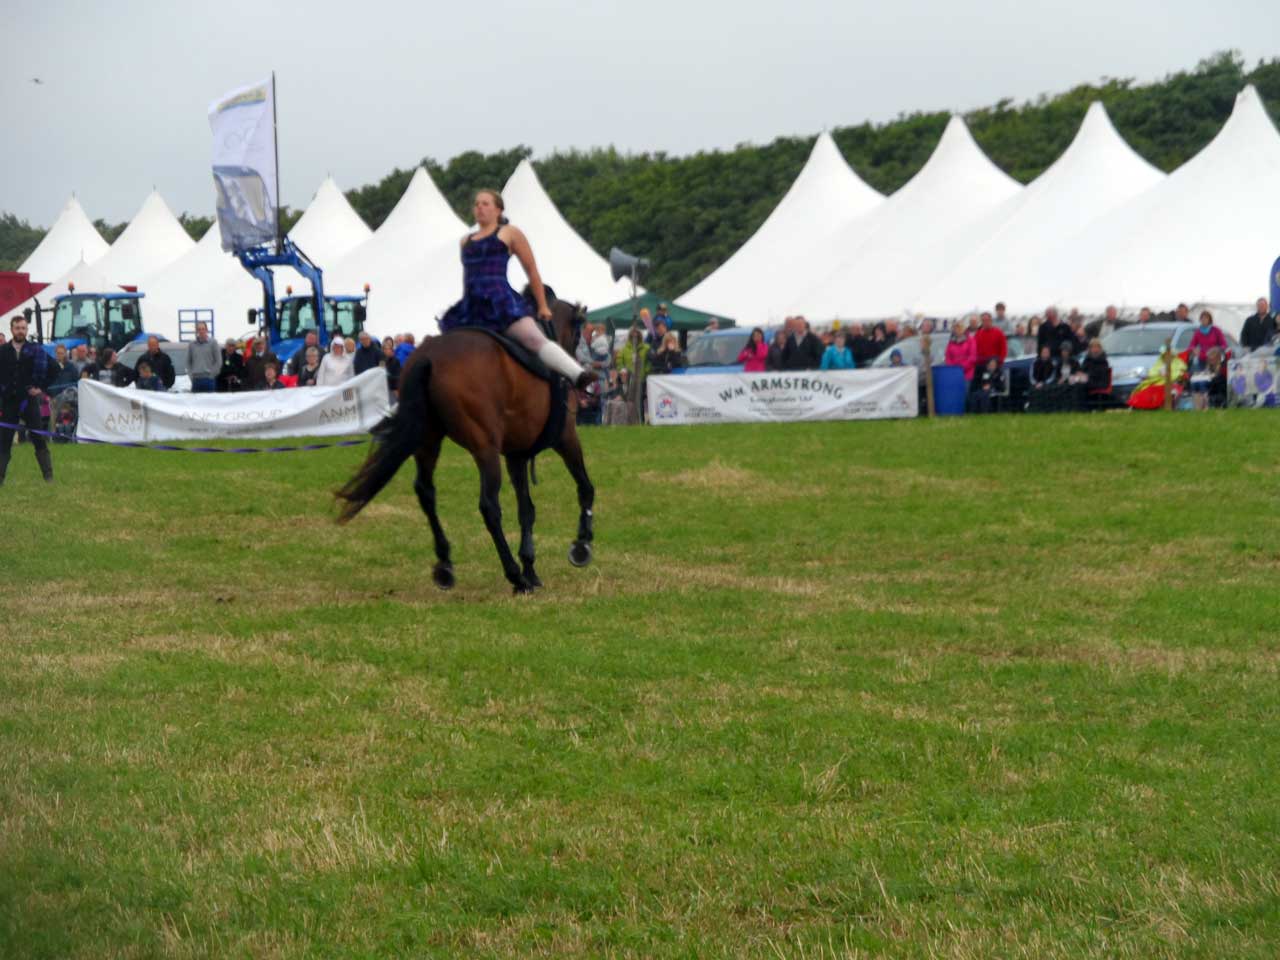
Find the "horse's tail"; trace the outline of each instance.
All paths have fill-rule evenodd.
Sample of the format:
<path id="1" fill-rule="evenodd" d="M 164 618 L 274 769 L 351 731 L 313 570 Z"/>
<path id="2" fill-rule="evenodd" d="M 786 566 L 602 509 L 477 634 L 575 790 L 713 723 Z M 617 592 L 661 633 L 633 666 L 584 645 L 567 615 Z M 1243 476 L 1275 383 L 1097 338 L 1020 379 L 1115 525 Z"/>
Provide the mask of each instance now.
<path id="1" fill-rule="evenodd" d="M 357 515 L 390 481 L 401 466 L 421 445 L 429 413 L 428 393 L 431 370 L 431 359 L 423 357 L 411 365 L 401 380 L 399 405 L 396 413 L 375 427 L 377 442 L 359 471 L 334 496 L 343 501 L 337 523 L 344 524 Z"/>

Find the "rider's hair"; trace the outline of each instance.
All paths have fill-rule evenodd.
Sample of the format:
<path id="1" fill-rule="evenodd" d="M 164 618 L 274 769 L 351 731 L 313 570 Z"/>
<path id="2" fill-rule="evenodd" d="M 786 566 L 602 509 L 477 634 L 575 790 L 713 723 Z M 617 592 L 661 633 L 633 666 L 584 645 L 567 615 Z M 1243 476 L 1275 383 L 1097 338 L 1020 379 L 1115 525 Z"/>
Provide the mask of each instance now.
<path id="1" fill-rule="evenodd" d="M 493 199 L 495 205 L 500 212 L 498 221 L 499 225 L 505 225 L 509 223 L 508 218 L 504 215 L 505 205 L 502 195 L 498 190 L 491 188 L 482 188 L 476 192 L 476 195 L 487 194 Z"/>

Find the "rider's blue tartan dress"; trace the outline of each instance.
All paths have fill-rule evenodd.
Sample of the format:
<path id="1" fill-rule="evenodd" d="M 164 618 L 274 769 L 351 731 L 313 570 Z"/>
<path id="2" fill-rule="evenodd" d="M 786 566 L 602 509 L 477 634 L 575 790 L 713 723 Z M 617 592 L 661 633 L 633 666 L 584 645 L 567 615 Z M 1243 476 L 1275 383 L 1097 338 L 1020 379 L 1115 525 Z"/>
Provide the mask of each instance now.
<path id="1" fill-rule="evenodd" d="M 526 316 L 534 316 L 536 311 L 530 301 L 510 287 L 507 274 L 510 251 L 496 233 L 482 238 L 469 238 L 462 246 L 461 255 L 464 271 L 464 294 L 462 299 L 447 310 L 439 323 L 442 332 L 465 327 L 482 327 L 501 332 L 514 322 Z"/>

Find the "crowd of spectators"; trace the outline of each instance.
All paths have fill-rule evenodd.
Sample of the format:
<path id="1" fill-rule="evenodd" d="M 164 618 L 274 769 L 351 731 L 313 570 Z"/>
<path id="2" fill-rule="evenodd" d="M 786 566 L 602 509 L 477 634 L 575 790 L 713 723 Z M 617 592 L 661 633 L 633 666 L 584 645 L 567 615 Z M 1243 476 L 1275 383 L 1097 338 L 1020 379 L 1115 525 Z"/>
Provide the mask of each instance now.
<path id="1" fill-rule="evenodd" d="M 1109 305 L 1100 317 L 1087 318 L 1074 308 L 1064 317 L 1056 306 L 1025 319 L 1012 319 L 1001 301 L 993 309 L 952 320 L 886 320 L 872 324 L 835 322 L 819 332 L 802 316 L 787 317 L 778 329 L 752 328 L 735 360 L 745 373 L 860 369 L 885 355 L 889 366 L 917 365 L 923 375 L 927 362 L 918 338 L 928 336 L 942 341 L 932 360 L 960 368 L 965 384 L 965 406 L 968 411 L 1094 409 L 1111 406 L 1113 372 L 1102 342 L 1108 334 L 1131 323 L 1121 319 L 1117 308 Z M 668 327 L 665 309 L 652 316 L 644 309 L 615 350 L 605 327 L 585 324 L 577 350 L 578 361 L 598 374 L 598 389 L 580 396 L 580 422 L 614 424 L 642 422 L 645 377 L 672 372 L 687 363 L 678 340 Z M 1229 342 L 1207 309 L 1199 314 L 1189 346 L 1190 356 L 1186 380 L 1197 405 L 1225 405 Z M 1255 314 L 1246 319 L 1239 342 L 1248 351 L 1274 340 L 1280 331 L 1267 299 L 1258 299 Z M 1016 340 L 1022 389 L 1013 404 L 1010 398 L 1010 343 Z M 1190 309 L 1184 302 L 1164 318 L 1192 325 Z M 1142 326 L 1155 321 L 1154 311 L 1144 306 L 1132 323 Z"/>

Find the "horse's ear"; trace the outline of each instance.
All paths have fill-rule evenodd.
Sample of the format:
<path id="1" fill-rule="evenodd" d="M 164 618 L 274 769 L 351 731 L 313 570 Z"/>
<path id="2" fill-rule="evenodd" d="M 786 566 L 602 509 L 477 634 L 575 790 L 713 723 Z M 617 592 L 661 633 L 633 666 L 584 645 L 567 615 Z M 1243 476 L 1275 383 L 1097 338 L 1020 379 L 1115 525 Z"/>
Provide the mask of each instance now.
<path id="1" fill-rule="evenodd" d="M 549 285 L 544 283 L 544 290 L 547 301 L 549 305 L 553 303 L 558 299 L 555 293 L 554 288 Z"/>

